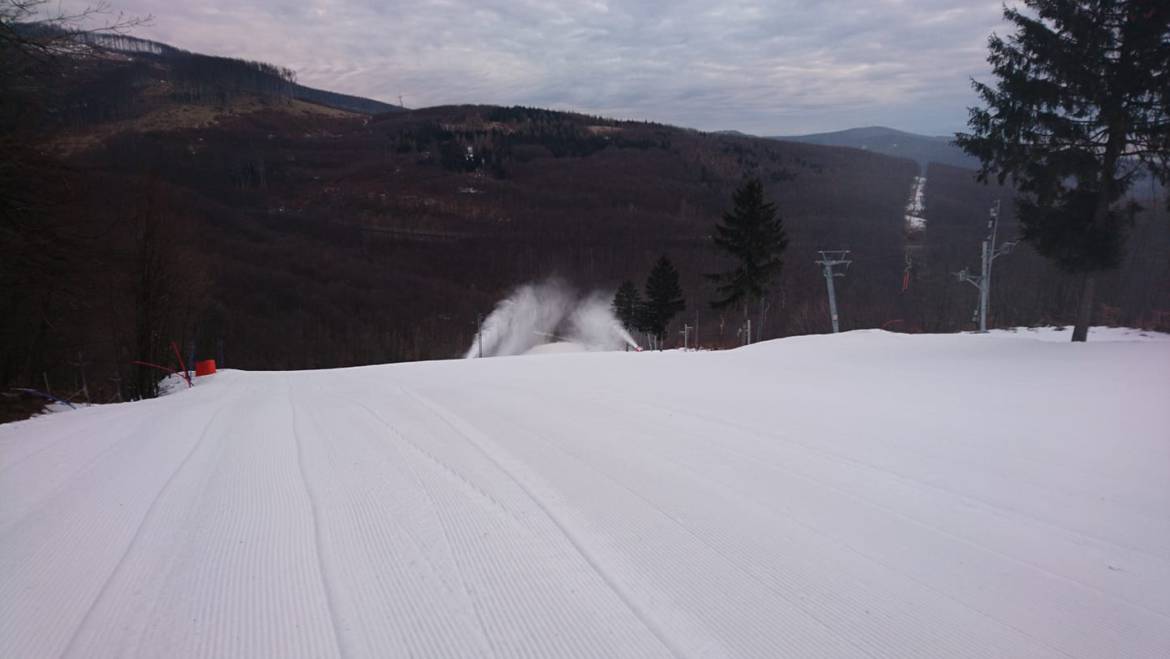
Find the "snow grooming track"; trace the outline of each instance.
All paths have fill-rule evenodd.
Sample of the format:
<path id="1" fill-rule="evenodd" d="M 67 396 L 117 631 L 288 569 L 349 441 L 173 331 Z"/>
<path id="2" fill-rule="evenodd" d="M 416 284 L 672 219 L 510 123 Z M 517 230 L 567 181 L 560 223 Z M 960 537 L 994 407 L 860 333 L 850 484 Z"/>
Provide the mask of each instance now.
<path id="1" fill-rule="evenodd" d="M 593 498 L 600 503 L 585 508 L 594 515 L 595 542 L 599 548 L 613 544 L 618 551 L 610 551 L 608 561 L 622 577 L 605 577 L 609 583 L 629 582 L 648 601 L 700 602 L 705 594 L 714 591 L 727 575 L 720 573 L 720 557 L 707 546 L 694 547 L 693 533 L 672 534 L 673 530 L 655 528 L 656 518 L 664 515 L 660 509 L 652 509 L 646 517 L 631 516 L 636 510 L 637 501 L 604 499 L 598 489 L 600 482 L 586 471 L 561 469 L 557 463 L 563 456 L 554 451 L 540 455 L 540 462 L 562 491 L 581 501 Z M 759 584 L 741 580 L 731 592 L 723 592 L 721 599 L 736 601 L 741 606 L 731 608 L 719 601 L 707 602 L 695 610 L 670 613 L 667 617 L 671 635 L 688 641 L 687 646 L 701 649 L 700 654 L 775 656 L 801 656 L 811 647 L 833 656 L 870 656 L 856 648 L 847 652 L 850 642 L 829 635 L 821 622 L 793 609 L 789 602 L 782 606 L 759 606 L 765 597 Z M 623 510 L 621 524 L 605 517 L 614 510 Z M 657 531 L 654 540 L 637 537 L 642 529 Z M 458 422 L 464 433 L 476 433 L 473 426 L 464 421 Z M 518 433 L 512 432 L 510 446 L 519 449 Z M 623 597 L 629 602 L 635 601 L 639 595 L 627 594 Z M 659 604 L 659 615 L 665 615 L 670 609 Z M 765 633 L 770 627 L 781 631 L 778 635 Z"/>
<path id="2" fill-rule="evenodd" d="M 481 454 L 499 468 L 511 481 L 517 485 L 560 531 L 581 556 L 629 608 L 658 639 L 666 647 L 676 656 L 684 656 L 684 652 L 673 644 L 656 623 L 630 595 L 619 581 L 614 580 L 581 541 L 551 509 L 549 505 L 536 495 L 531 487 L 524 484 L 514 473 L 515 468 L 509 469 L 485 447 L 487 443 L 486 439 L 470 425 L 432 401 L 412 391 L 410 395 L 420 402 L 463 438 Z"/>
<path id="3" fill-rule="evenodd" d="M 609 585 L 540 503 L 488 453 L 457 432 L 419 396 L 400 389 L 399 422 L 410 419 L 410 434 L 420 438 L 433 433 L 436 419 L 448 431 L 436 436 L 432 450 L 423 449 L 405 433 L 394 429 L 394 434 L 425 460 L 414 468 L 420 474 L 437 472 L 449 485 L 433 484 L 426 487 L 444 527 L 446 542 L 466 591 L 488 601 L 479 592 L 506 584 L 504 597 L 482 610 L 481 622 L 497 653 L 506 655 L 557 656 L 668 656 L 669 650 L 640 617 L 632 620 L 614 616 L 629 606 Z M 512 537 L 504 537 L 462 512 L 457 499 L 452 499 L 451 481 L 505 521 Z M 572 645 L 561 644 L 560 637 L 578 638 Z M 525 561 L 515 561 L 514 554 L 532 554 Z M 499 539 L 486 544 L 482 540 L 490 536 Z M 522 603 L 537 601 L 538 605 L 525 607 Z M 549 575 L 558 575 L 557 581 L 549 581 Z M 502 611 L 509 619 L 499 619 Z"/>
<path id="4" fill-rule="evenodd" d="M 482 625 L 467 621 L 470 604 L 465 594 L 458 598 L 447 575 L 438 564 L 440 549 L 427 528 L 411 529 L 412 522 L 428 514 L 428 498 L 410 467 L 385 441 L 386 429 L 361 423 L 362 415 L 333 416 L 339 398 L 325 390 L 313 386 L 312 397 L 317 402 L 310 421 L 321 441 L 310 443 L 311 451 L 306 452 L 307 479 L 323 483 L 321 502 L 334 513 L 323 517 L 323 556 L 335 557 L 337 580 L 351 587 L 337 590 L 337 609 L 341 622 L 342 647 L 358 656 L 399 655 L 424 656 L 492 656 L 483 634 L 462 634 L 463 629 L 477 629 Z M 345 433 L 333 432 L 334 428 L 349 430 L 356 441 L 345 441 Z M 361 402 L 344 401 L 343 405 L 356 405 L 369 416 Z M 336 486 L 342 481 L 352 486 L 347 493 Z M 379 509 L 390 504 L 389 516 Z"/>
<path id="5" fill-rule="evenodd" d="M 267 384 L 262 388 L 245 388 L 223 416 L 233 419 L 232 428 L 220 428 L 214 443 L 200 448 L 188 466 L 203 468 L 186 475 L 184 487 L 173 487 L 161 507 L 148 542 L 140 543 L 128 564 L 136 568 L 116 577 L 110 585 L 118 595 L 98 604 L 94 624 L 88 626 L 72 656 L 254 656 L 275 653 L 284 656 L 330 656 L 332 628 L 303 618 L 302 613 L 317 610 L 312 576 L 316 566 L 303 522 L 311 519 L 297 493 L 294 435 L 290 432 L 248 432 L 253 411 L 287 419 L 280 411 L 281 396 L 272 396 Z M 287 502 L 291 517 L 276 510 Z M 253 484 L 258 488 L 244 495 Z"/>
<path id="6" fill-rule="evenodd" d="M 325 542 L 323 538 L 320 508 L 317 497 L 307 475 L 305 467 L 305 449 L 298 426 L 298 413 L 292 397 L 291 386 L 286 379 L 285 385 L 288 392 L 288 403 L 296 449 L 297 465 L 308 501 L 313 531 L 318 570 L 321 577 L 321 587 L 325 593 L 330 622 L 339 654 L 343 657 L 356 656 L 355 649 L 345 642 L 338 627 L 337 605 L 335 602 L 340 596 L 337 591 L 337 581 L 332 578 L 332 574 L 325 559 Z"/>
<path id="7" fill-rule="evenodd" d="M 877 591 L 865 585 L 866 575 L 849 573 L 848 561 L 836 556 L 834 569 L 826 570 L 816 564 L 821 557 L 853 553 L 875 564 L 883 570 L 891 569 L 845 543 L 839 542 L 807 524 L 800 524 L 798 539 L 777 538 L 771 530 L 793 522 L 755 500 L 731 493 L 727 485 L 715 483 L 691 467 L 659 458 L 658 475 L 685 476 L 688 481 L 685 491 L 700 495 L 692 501 L 668 500 L 658 504 L 640 493 L 638 481 L 618 481 L 621 465 L 609 466 L 605 472 L 595 469 L 596 473 L 642 501 L 715 553 L 734 570 L 764 584 L 776 595 L 786 598 L 786 593 L 800 593 L 798 607 L 823 626 L 832 627 L 827 621 L 839 618 L 851 609 L 865 612 L 850 623 L 857 638 L 879 639 L 890 625 L 908 634 L 899 648 L 921 648 L 923 657 L 946 656 L 986 656 L 995 643 L 988 640 L 987 631 L 997 626 L 970 619 L 958 630 L 936 629 L 929 625 L 929 612 L 944 609 L 965 610 L 993 620 L 981 612 L 965 607 L 926 585 L 902 606 L 888 613 L 879 610 L 881 599 L 889 596 L 890 590 Z M 687 522 L 684 516 L 692 517 L 699 512 L 718 520 L 719 511 L 710 502 L 730 503 L 761 518 L 775 518 L 775 524 L 752 535 L 768 537 L 767 550 L 762 547 L 759 555 L 752 555 L 753 549 L 727 540 L 735 537 L 734 529 L 706 529 Z M 1065 656 L 1038 645 L 1029 652 L 1029 656 Z M 812 559 L 802 559 L 800 545 L 819 545 Z M 879 647 L 857 648 L 868 656 L 884 654 Z M 983 637 L 970 633 L 970 628 L 985 628 Z M 683 431 L 682 435 L 670 435 L 673 441 L 694 434 Z M 835 605 L 833 599 L 843 599 L 846 607 Z M 915 581 L 911 575 L 899 574 L 898 578 Z M 589 462 L 585 457 L 569 452 L 584 463 Z M 547 401 L 541 401 L 545 410 L 554 406 Z M 679 508 L 679 513 L 671 513 L 666 507 Z M 915 652 L 904 650 L 902 656 L 911 656 Z M 807 574 L 818 574 L 818 579 L 809 579 Z M 775 551 L 787 545 L 793 545 L 785 551 Z M 833 597 L 820 593 L 827 590 Z"/>
<path id="8" fill-rule="evenodd" d="M 845 482 L 856 482 L 865 478 L 867 471 L 874 472 L 898 485 L 907 485 L 932 491 L 932 495 L 958 499 L 958 504 L 1005 521 L 1021 517 L 1026 523 L 1040 525 L 1065 536 L 1062 540 L 1083 546 L 1090 543 L 1106 544 L 1111 551 L 1126 554 L 1126 561 L 1144 563 L 1142 572 L 1165 572 L 1166 567 L 1148 559 L 1158 557 L 1153 554 L 1052 523 L 1021 510 L 994 502 L 957 493 L 941 484 L 912 478 L 886 468 L 821 449 L 774 432 L 765 433 L 732 421 L 713 419 L 693 410 L 685 410 L 650 402 L 643 402 L 638 404 L 666 410 L 669 414 L 692 419 L 688 427 L 677 429 L 681 437 L 694 436 L 694 422 L 731 426 L 740 438 L 757 438 L 769 444 L 764 449 L 769 453 L 786 453 L 779 449 L 780 444 L 789 444 L 804 452 L 803 463 L 830 462 L 833 469 L 848 477 Z M 1128 603 L 1164 616 L 1170 615 L 1170 592 L 1159 592 L 1156 599 L 1146 604 L 1135 602 Z M 787 475 L 816 480 L 793 471 L 787 465 L 800 464 L 789 460 L 778 464 L 769 462 L 760 463 L 766 468 L 784 471 Z M 905 511 L 914 509 L 914 501 L 902 500 L 889 513 L 904 516 Z M 746 459 L 759 458 L 723 445 L 720 449 Z M 1134 519 L 1134 524 L 1141 525 L 1157 521 L 1154 519 Z M 1034 568 L 1059 576 L 1055 571 L 1033 563 Z M 1013 529 L 1012 535 L 1017 539 L 1019 533 L 1029 531 L 1025 528 Z M 964 469 L 970 465 L 956 464 L 948 466 L 954 469 Z M 835 490 L 850 496 L 852 490 L 834 488 Z M 1004 556 L 1013 549 L 1008 543 L 1003 548 Z M 1104 592 L 1088 584 L 1077 582 L 1082 586 Z M 609 400 L 611 406 L 629 405 Z M 891 489 L 891 482 L 883 485 L 886 490 Z M 865 505 L 875 505 L 857 497 Z M 1052 543 L 1055 538 L 1050 536 L 1045 540 Z M 1071 497 L 1077 493 L 1064 493 Z M 1170 573 L 1162 576 L 1170 578 Z"/>
<path id="9" fill-rule="evenodd" d="M 216 422 L 227 409 L 219 406 L 212 414 L 194 446 L 156 495 L 116 567 L 102 586 L 63 653 L 64 657 L 95 657 L 103 652 L 105 637 L 111 630 L 99 620 L 113 611 L 127 611 L 148 603 L 140 594 L 158 586 L 157 577 L 169 568 L 175 551 L 185 535 L 182 524 L 177 528 L 168 528 L 160 521 L 181 519 L 191 514 L 190 501 L 173 493 L 186 489 L 203 490 L 207 484 L 209 471 L 194 471 L 189 467 L 195 462 L 212 459 L 218 452 L 206 446 Z M 139 617 L 132 621 L 134 629 L 125 636 L 131 643 L 119 647 L 116 655 L 129 650 L 140 636 L 149 617 Z"/>
<path id="10" fill-rule="evenodd" d="M 0 427 L 0 657 L 500 657 L 692 656 L 948 658 L 953 657 L 1170 657 L 1170 406 L 1170 341 L 1163 335 L 1094 329 L 1088 344 L 1053 343 L 1055 331 L 939 336 L 859 332 L 787 339 L 721 353 L 592 353 L 425 363 L 297 373 L 222 372 L 159 400 L 77 410 Z"/>

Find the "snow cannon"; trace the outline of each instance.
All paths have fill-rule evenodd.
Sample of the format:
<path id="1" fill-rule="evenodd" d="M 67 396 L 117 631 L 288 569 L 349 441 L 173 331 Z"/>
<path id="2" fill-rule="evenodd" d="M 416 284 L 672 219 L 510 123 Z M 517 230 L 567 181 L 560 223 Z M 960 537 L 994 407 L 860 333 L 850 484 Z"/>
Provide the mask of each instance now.
<path id="1" fill-rule="evenodd" d="M 216 373 L 216 361 L 212 359 L 207 360 L 197 361 L 195 365 L 195 372 L 196 376 L 204 376 L 211 375 Z"/>

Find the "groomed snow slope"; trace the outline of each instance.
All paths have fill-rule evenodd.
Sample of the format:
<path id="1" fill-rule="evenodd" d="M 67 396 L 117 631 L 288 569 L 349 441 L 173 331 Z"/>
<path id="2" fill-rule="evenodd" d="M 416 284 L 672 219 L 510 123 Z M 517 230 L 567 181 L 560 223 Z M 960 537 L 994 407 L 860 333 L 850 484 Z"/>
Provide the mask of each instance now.
<path id="1" fill-rule="evenodd" d="M 429 363 L 301 373 L 222 372 L 165 399 L 64 413 L 0 427 L 0 657 L 41 657 L 740 656 L 775 657 L 1169 657 L 1170 646 L 1170 341 L 1120 341 L 1072 345 L 1020 335 L 913 336 L 857 332 L 781 340 L 725 353 L 570 354 Z"/>

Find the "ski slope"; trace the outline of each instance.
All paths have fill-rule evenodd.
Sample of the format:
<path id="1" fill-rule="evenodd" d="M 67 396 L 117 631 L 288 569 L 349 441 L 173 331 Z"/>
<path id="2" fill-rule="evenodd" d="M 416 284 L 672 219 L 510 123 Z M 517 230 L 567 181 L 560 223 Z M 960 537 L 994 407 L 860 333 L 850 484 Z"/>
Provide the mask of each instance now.
<path id="1" fill-rule="evenodd" d="M 296 373 L 224 371 L 162 399 L 50 415 L 0 427 L 0 657 L 719 657 L 1169 657 L 1170 649 L 1170 341 L 1134 333 L 1077 345 L 1020 334 L 911 336 L 868 331 L 786 339 L 721 353 L 581 353 L 424 363 Z"/>
<path id="2" fill-rule="evenodd" d="M 925 176 L 915 176 L 912 186 L 910 197 L 906 207 L 904 216 L 905 228 L 908 232 L 917 232 L 926 229 L 927 220 L 924 216 L 925 210 L 924 196 L 926 180 Z"/>

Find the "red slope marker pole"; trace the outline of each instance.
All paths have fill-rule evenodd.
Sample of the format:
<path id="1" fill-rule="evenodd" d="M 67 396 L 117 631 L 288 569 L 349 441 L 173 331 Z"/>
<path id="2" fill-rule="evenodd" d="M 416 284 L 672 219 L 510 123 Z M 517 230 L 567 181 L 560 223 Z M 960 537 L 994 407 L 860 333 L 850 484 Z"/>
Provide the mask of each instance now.
<path id="1" fill-rule="evenodd" d="M 191 380 L 190 374 L 188 373 L 183 360 L 175 342 L 171 341 L 171 346 L 181 368 L 183 377 L 186 381 L 189 388 L 193 386 Z"/>

